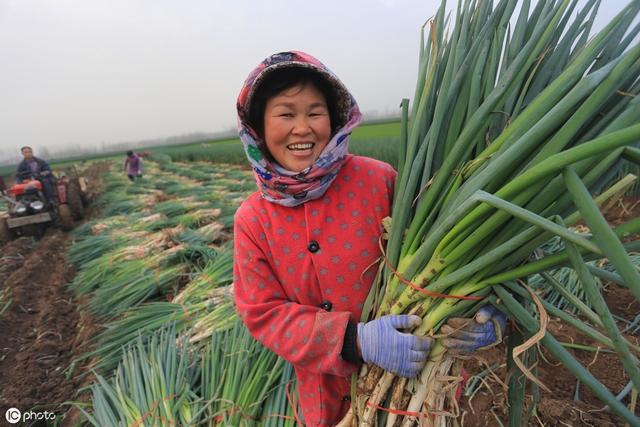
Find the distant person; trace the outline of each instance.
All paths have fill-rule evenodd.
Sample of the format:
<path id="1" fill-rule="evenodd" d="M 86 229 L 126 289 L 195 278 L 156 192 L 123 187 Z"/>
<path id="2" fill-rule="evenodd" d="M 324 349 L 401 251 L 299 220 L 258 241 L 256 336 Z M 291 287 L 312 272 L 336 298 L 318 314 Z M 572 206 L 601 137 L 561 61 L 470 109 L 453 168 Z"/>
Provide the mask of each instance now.
<path id="1" fill-rule="evenodd" d="M 35 179 L 41 182 L 45 196 L 50 204 L 57 204 L 57 196 L 54 188 L 55 184 L 55 179 L 48 163 L 44 160 L 33 155 L 33 149 L 28 146 L 21 147 L 21 153 L 23 156 L 23 160 L 18 164 L 16 176 L 16 183 L 21 183 L 26 180 L 31 179 Z"/>
<path id="2" fill-rule="evenodd" d="M 126 154 L 126 158 L 124 164 L 124 169 L 128 176 L 131 181 L 135 181 L 136 178 L 141 178 L 143 170 L 142 167 L 142 159 L 136 154 L 130 150 Z"/>

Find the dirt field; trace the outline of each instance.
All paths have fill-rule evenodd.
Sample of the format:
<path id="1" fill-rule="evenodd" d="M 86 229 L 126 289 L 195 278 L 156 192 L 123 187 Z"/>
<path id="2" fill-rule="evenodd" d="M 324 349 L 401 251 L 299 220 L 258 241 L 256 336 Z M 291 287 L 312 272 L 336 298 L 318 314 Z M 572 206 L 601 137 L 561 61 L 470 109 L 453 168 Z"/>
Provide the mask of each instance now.
<path id="1" fill-rule="evenodd" d="M 547 393 L 541 389 L 541 398 L 537 408 L 537 418 L 530 420 L 529 426 L 587 426 L 608 427 L 626 425 L 621 419 L 607 411 L 602 410 L 604 406 L 583 383 L 578 385 L 577 380 L 568 370 L 560 365 L 549 352 L 543 349 L 544 358 L 539 360 L 538 377 L 553 393 Z M 478 392 L 469 398 L 462 398 L 461 409 L 466 412 L 462 426 L 502 426 L 495 418 L 499 417 L 503 423 L 507 419 L 508 407 L 506 399 L 505 389 L 501 382 L 506 382 L 506 367 L 502 366 L 494 371 L 495 375 L 488 376 L 485 382 Z M 611 353 L 576 350 L 568 350 L 584 365 L 588 365 L 591 373 L 616 394 L 622 390 L 629 381 L 618 358 Z M 562 324 L 556 320 L 552 320 L 548 328 L 560 342 L 597 346 L 597 343 L 574 329 Z M 504 364 L 506 348 L 502 345 L 481 355 L 481 360 L 470 360 L 467 367 L 473 372 L 479 372 L 496 363 Z M 608 297 L 620 291 L 614 284 L 606 293 Z M 639 336 L 628 338 L 640 344 Z M 625 297 L 622 293 L 614 298 L 620 300 Z M 578 400 L 573 400 L 578 388 Z M 636 414 L 640 415 L 640 411 L 636 410 Z"/>
<path id="2" fill-rule="evenodd" d="M 35 244 L 31 238 L 21 238 L 8 244 L 8 252 L 16 255 L 23 262 L 16 262 L 3 272 L 13 300 L 11 307 L 0 323 L 0 334 L 3 338 L 2 347 L 2 360 L 0 364 L 0 414 L 10 407 L 27 410 L 39 405 L 47 405 L 72 400 L 79 384 L 76 379 L 67 380 L 65 371 L 73 358 L 80 350 L 76 337 L 80 335 L 81 324 L 76 302 L 64 287 L 74 277 L 74 270 L 64 259 L 66 249 L 69 243 L 67 236 L 59 230 L 49 229 L 44 238 Z"/>
<path id="3" fill-rule="evenodd" d="M 553 393 L 548 393 L 541 390 L 541 398 L 537 408 L 537 417 L 530 420 L 529 426 L 588 426 L 601 427 L 622 426 L 626 425 L 620 418 L 603 409 L 604 405 L 582 384 L 578 385 L 577 380 L 568 370 L 560 365 L 549 352 L 543 349 L 543 357 L 539 360 L 538 377 Z M 504 423 L 507 419 L 508 407 L 504 387 L 501 382 L 506 382 L 506 367 L 502 366 L 495 370 L 495 375 L 488 376 L 484 384 L 475 395 L 461 400 L 461 410 L 464 414 L 462 426 L 501 426 L 497 419 Z M 618 358 L 610 353 L 569 349 L 573 356 L 589 369 L 594 376 L 616 394 L 624 388 L 629 381 Z M 634 319 L 640 312 L 640 304 L 633 296 L 629 290 L 613 283 L 606 283 L 604 293 L 605 300 L 614 314 L 630 320 Z M 615 204 L 606 214 L 607 220 L 614 226 L 629 219 L 640 217 L 640 200 L 628 198 Z M 561 323 L 556 319 L 552 319 L 549 328 L 558 341 L 598 347 L 596 342 L 578 331 Z M 504 364 L 506 349 L 503 344 L 481 355 L 483 360 L 469 360 L 469 371 L 479 372 L 496 363 Z M 640 334 L 626 336 L 630 341 L 640 345 Z M 630 236 L 628 240 L 640 238 L 636 236 Z M 640 418 L 640 407 L 635 412 Z M 623 402 L 628 405 L 629 396 Z M 577 390 L 578 399 L 574 400 Z"/>
<path id="4" fill-rule="evenodd" d="M 96 327 L 86 313 L 79 311 L 78 303 L 66 289 L 66 284 L 74 278 L 75 270 L 65 259 L 66 251 L 71 242 L 69 236 L 60 230 L 50 227 L 39 242 L 31 237 L 22 237 L 6 244 L 0 250 L 0 281 L 3 289 L 9 289 L 7 298 L 12 300 L 11 306 L 0 320 L 0 425 L 7 425 L 4 416 L 7 409 L 13 407 L 23 411 L 49 411 L 55 414 L 60 425 L 71 425 L 62 421 L 63 414 L 71 407 L 65 403 L 75 399 L 77 390 L 88 383 L 88 378 L 80 378 L 81 366 L 76 369 L 73 376 L 67 377 L 67 370 L 72 360 L 86 351 L 89 338 L 95 333 Z M 107 165 L 97 165 L 87 172 L 90 196 L 99 191 L 99 177 Z"/>

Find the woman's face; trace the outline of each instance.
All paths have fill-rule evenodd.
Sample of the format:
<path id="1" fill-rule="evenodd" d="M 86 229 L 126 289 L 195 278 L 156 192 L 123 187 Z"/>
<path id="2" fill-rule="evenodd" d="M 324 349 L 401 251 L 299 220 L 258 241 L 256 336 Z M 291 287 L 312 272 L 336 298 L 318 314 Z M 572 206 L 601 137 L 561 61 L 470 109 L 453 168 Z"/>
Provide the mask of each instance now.
<path id="1" fill-rule="evenodd" d="M 267 100 L 264 115 L 264 136 L 266 145 L 273 158 L 285 169 L 296 172 L 300 172 L 313 164 L 330 140 L 331 134 L 331 126 L 329 113 L 324 95 L 311 83 L 292 87 Z"/>

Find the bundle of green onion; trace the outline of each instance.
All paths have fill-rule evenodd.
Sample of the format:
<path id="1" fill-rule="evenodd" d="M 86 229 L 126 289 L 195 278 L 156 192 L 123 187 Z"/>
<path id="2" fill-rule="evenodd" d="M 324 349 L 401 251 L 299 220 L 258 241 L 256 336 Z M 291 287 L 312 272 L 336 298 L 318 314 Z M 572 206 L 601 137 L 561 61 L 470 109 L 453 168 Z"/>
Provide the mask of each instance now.
<path id="1" fill-rule="evenodd" d="M 622 244 L 621 237 L 640 231 L 639 218 L 611 230 L 600 213 L 597 205 L 628 188 L 629 182 L 616 183 L 593 200 L 589 190 L 603 187 L 623 160 L 640 161 L 640 150 L 632 147 L 640 138 L 640 99 L 633 96 L 640 88 L 640 45 L 632 43 L 640 27 L 628 28 L 640 10 L 640 1 L 634 0 L 594 37 L 588 38 L 600 2 L 592 0 L 578 11 L 576 0 L 538 1 L 533 9 L 526 0 L 515 17 L 516 0 L 497 1 L 460 1 L 450 36 L 446 36 L 445 3 L 430 24 L 429 38 L 421 41 L 419 76 L 412 111 L 404 100 L 399 169 L 381 286 L 372 288 L 362 318 L 403 313 L 420 315 L 424 321 L 413 333 L 435 335 L 448 317 L 475 312 L 480 304 L 493 302 L 532 335 L 544 326 L 545 313 L 540 313 L 540 323 L 511 295 L 516 292 L 521 300 L 532 296 L 513 281 L 567 264 L 576 271 L 592 308 L 579 306 L 594 322 L 591 326 L 581 323 L 616 352 L 635 387 L 640 388 L 637 347 L 629 344 L 621 334 L 603 300 L 586 261 L 608 257 L 622 280 L 640 300 L 640 274 L 629 259 L 628 252 L 640 248 L 639 241 Z M 410 380 L 364 367 L 351 413 L 342 421 L 345 426 L 355 418 L 364 426 L 386 419 L 387 426 L 399 422 L 408 427 L 419 420 L 427 425 L 445 425 L 455 417 L 452 396 L 455 387 L 448 374 L 453 359 L 437 341 L 420 377 Z M 543 329 L 541 342 L 613 410 L 633 426 L 640 421 Z M 533 262 L 529 255 L 554 236 L 560 236 L 566 249 Z M 583 219 L 592 232 L 587 237 L 567 228 Z M 411 413 L 403 417 L 378 409 L 381 405 Z M 523 425 L 518 413 L 513 413 L 512 425 Z"/>
<path id="2" fill-rule="evenodd" d="M 229 329 L 215 332 L 202 348 L 192 346 L 178 334 L 174 326 L 169 323 L 146 338 L 142 334 L 125 348 L 113 378 L 107 379 L 100 375 L 91 387 L 92 411 L 82 410 L 89 422 L 96 426 L 173 426 L 207 425 L 212 426 L 270 426 L 291 427 L 296 425 L 296 416 L 292 407 L 295 390 L 294 376 L 292 367 L 252 338 L 240 320 L 237 317 Z"/>
<path id="3" fill-rule="evenodd" d="M 264 403 L 270 393 L 277 392 L 286 362 L 264 347 L 253 338 L 239 319 L 236 319 L 232 328 L 213 334 L 203 353 L 202 362 L 202 389 L 201 394 L 206 402 L 205 412 L 208 426 L 253 426 L 282 413 L 264 413 Z"/>
<path id="4" fill-rule="evenodd" d="M 177 340 L 174 328 L 168 327 L 153 335 L 147 343 L 140 338 L 126 350 L 113 378 L 108 380 L 97 374 L 97 382 L 92 387 L 92 414 L 82 410 L 89 422 L 95 426 L 184 426 L 195 425 L 202 403 L 196 392 L 196 379 L 199 368 L 184 343 Z"/>
<path id="5" fill-rule="evenodd" d="M 83 360 L 92 359 L 94 368 L 99 372 L 107 372 L 115 367 L 120 360 L 121 349 L 129 343 L 135 341 L 138 336 L 147 337 L 169 324 L 173 324 L 176 332 L 193 343 L 202 341 L 216 331 L 229 328 L 237 317 L 233 304 L 230 287 L 233 265 L 232 248 L 228 246 L 218 250 L 213 258 L 201 270 L 194 274 L 187 284 L 170 302 L 162 301 L 147 302 L 128 309 L 105 325 L 104 330 L 93 339 L 95 349 L 74 360 L 76 365 Z M 112 275 L 114 270 L 109 270 Z"/>

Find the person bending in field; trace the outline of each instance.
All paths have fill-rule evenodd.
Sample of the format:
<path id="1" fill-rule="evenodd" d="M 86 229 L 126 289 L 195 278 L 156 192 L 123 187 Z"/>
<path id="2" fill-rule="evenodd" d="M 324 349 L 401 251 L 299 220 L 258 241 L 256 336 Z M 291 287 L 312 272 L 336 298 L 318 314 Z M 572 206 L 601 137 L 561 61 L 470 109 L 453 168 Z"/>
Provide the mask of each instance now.
<path id="1" fill-rule="evenodd" d="M 136 154 L 130 150 L 126 152 L 126 157 L 124 163 L 124 170 L 127 174 L 129 180 L 133 181 L 137 178 L 142 178 L 143 169 L 142 168 L 142 159 Z"/>
<path id="2" fill-rule="evenodd" d="M 16 183 L 21 183 L 26 180 L 33 179 L 40 181 L 42 185 L 43 192 L 49 203 L 54 205 L 57 204 L 57 197 L 55 189 L 55 184 L 56 182 L 49 164 L 44 160 L 33 155 L 33 149 L 28 146 L 21 147 L 21 153 L 24 159 L 17 165 L 16 179 Z"/>
<path id="3" fill-rule="evenodd" d="M 415 377 L 425 364 L 433 340 L 401 331 L 417 326 L 421 320 L 418 316 L 391 315 L 367 322 L 358 322 L 381 255 L 379 245 L 382 219 L 389 215 L 396 173 L 390 165 L 374 159 L 351 155 L 348 151 L 349 135 L 362 119 L 355 100 L 337 77 L 315 58 L 305 53 L 293 51 L 275 54 L 262 61 L 246 80 L 237 100 L 240 136 L 259 189 L 243 202 L 236 213 L 234 229 L 234 288 L 237 310 L 248 329 L 255 338 L 295 367 L 300 406 L 305 425 L 328 426 L 338 423 L 349 409 L 350 377 L 364 360 L 405 377 Z M 497 342 L 496 324 L 504 325 L 503 315 L 501 322 L 488 321 L 495 312 L 484 310 L 483 315 L 447 343 L 461 351 L 472 351 Z"/>

